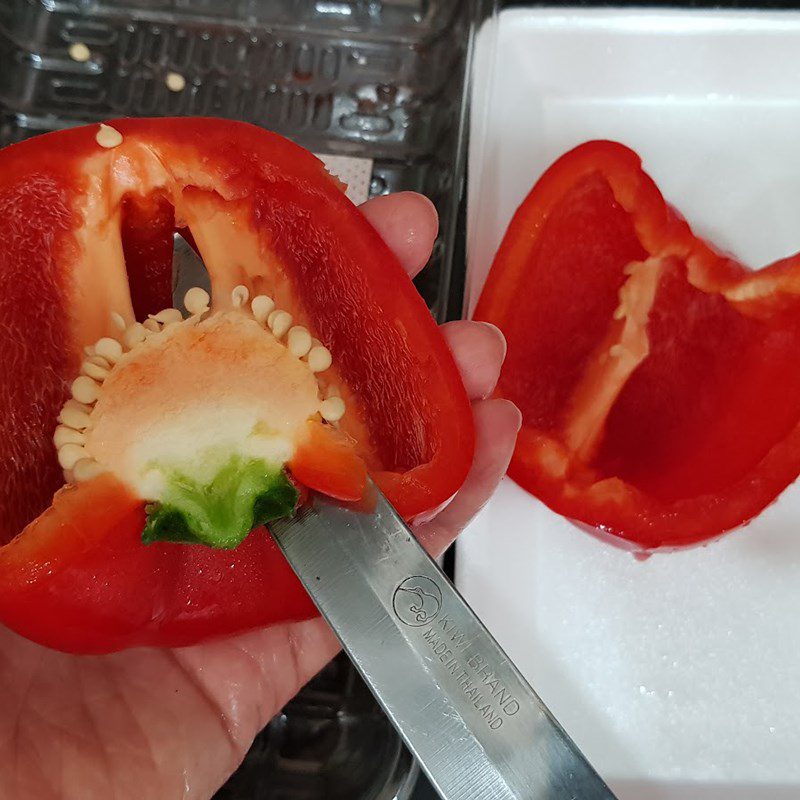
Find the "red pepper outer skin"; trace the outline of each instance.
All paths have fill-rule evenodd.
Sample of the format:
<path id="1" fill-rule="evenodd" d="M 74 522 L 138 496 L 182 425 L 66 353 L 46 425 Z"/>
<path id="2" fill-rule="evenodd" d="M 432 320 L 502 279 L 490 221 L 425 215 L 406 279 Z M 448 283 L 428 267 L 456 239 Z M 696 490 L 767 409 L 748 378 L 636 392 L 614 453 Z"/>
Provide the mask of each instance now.
<path id="1" fill-rule="evenodd" d="M 38 526 L 13 540 L 0 551 L 0 615 L 4 624 L 35 641 L 67 652 L 104 653 L 141 645 L 181 646 L 242 630 L 315 616 L 315 607 L 265 529 L 256 530 L 234 551 L 221 551 L 201 546 L 141 543 L 141 533 L 145 520 L 143 503 L 107 474 L 89 483 L 62 489 Z"/>
<path id="2" fill-rule="evenodd" d="M 52 443 L 56 417 L 79 366 L 82 347 L 96 339 L 111 310 L 83 260 L 83 245 L 77 234 L 85 218 L 87 191 L 111 169 L 124 176 L 141 153 L 154 155 L 177 175 L 202 174 L 204 193 L 230 211 L 237 229 L 255 231 L 268 253 L 264 288 L 270 288 L 272 261 L 278 259 L 285 303 L 297 319 L 306 319 L 331 349 L 338 374 L 351 399 L 347 417 L 360 419 L 368 435 L 358 440 L 359 453 L 400 513 L 408 520 L 446 501 L 458 490 L 472 463 L 474 435 L 470 405 L 454 361 L 424 302 L 386 244 L 313 155 L 281 137 L 254 126 L 218 119 L 113 120 L 124 140 L 97 179 L 87 169 L 87 160 L 110 155 L 96 144 L 97 125 L 44 135 L 0 151 L 0 342 L 0 454 L 5 462 L 0 486 L 0 594 L 0 622 L 41 643 L 70 652 L 102 653 L 134 646 L 179 646 L 268 624 L 308 618 L 317 611 L 264 529 L 256 530 L 235 551 L 218 551 L 196 545 L 142 544 L 143 504 L 109 475 L 54 493 L 63 484 Z M 187 220 L 173 217 L 166 193 L 133 187 L 124 197 L 106 197 L 109 219 L 121 207 L 122 245 L 136 317 L 171 305 L 169 273 L 172 225 L 183 231 Z M 238 265 L 233 263 L 216 277 L 238 284 Z"/>
<path id="3" fill-rule="evenodd" d="M 646 548 L 686 545 L 709 539 L 749 521 L 776 498 L 800 473 L 800 257 L 794 256 L 754 272 L 695 236 L 686 221 L 668 205 L 632 150 L 613 142 L 594 140 L 566 153 L 545 172 L 515 213 L 496 256 L 474 316 L 497 325 L 507 336 L 508 352 L 496 393 L 517 403 L 523 414 L 523 424 L 508 475 L 556 512 Z M 639 328 L 628 323 L 639 314 Z"/>

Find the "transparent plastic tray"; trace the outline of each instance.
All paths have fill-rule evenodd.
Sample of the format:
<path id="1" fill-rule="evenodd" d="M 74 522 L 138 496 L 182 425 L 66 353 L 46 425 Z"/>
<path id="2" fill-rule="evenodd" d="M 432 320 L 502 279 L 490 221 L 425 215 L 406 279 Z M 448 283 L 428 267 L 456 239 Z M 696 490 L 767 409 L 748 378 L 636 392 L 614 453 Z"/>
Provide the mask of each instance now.
<path id="1" fill-rule="evenodd" d="M 416 281 L 434 316 L 443 320 L 451 297 L 451 265 L 463 176 L 467 79 L 472 32 L 488 3 L 457 0 L 137 0 L 115 1 L 0 0 L 0 146 L 40 133 L 117 116 L 166 115 L 209 115 L 247 120 L 283 134 L 318 153 L 372 158 L 371 196 L 409 189 L 426 193 L 437 206 L 442 226 L 430 265 Z M 389 723 L 346 660 L 340 657 L 294 699 L 257 739 L 242 768 L 218 794 L 217 800 L 391 800 L 410 796 L 417 769 Z M 180 74 L 186 85 L 178 92 L 167 87 L 169 73 Z M 75 44 L 89 49 L 86 61 L 70 57 Z"/>
<path id="2" fill-rule="evenodd" d="M 443 229 L 431 264 L 418 281 L 436 317 L 444 315 L 450 285 L 452 246 L 462 177 L 466 66 L 472 25 L 481 3 L 458 0 L 238 0 L 128 0 L 124 2 L 47 2 L 43 0 L 0 0 L 0 107 L 0 143 L 4 144 L 48 130 L 116 116 L 205 115 L 243 119 L 284 134 L 316 152 L 369 156 L 374 162 L 371 195 L 411 188 L 428 194 L 438 208 Z M 91 56 L 84 62 L 70 58 L 71 45 L 86 44 Z M 166 86 L 170 72 L 185 79 L 185 88 L 175 93 Z"/>

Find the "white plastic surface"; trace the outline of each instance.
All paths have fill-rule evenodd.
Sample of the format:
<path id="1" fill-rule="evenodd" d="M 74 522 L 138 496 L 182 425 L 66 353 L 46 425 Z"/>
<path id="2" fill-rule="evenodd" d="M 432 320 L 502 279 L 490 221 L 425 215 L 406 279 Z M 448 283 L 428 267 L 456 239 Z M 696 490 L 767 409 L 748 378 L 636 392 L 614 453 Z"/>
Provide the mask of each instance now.
<path id="1" fill-rule="evenodd" d="M 795 484 L 751 525 L 706 546 L 639 559 L 574 527 L 506 479 L 486 510 L 459 541 L 456 579 L 466 597 L 622 800 L 786 800 L 800 797 L 800 485 Z M 586 139 L 612 137 L 636 149 L 667 199 L 682 211 L 696 231 L 757 266 L 800 249 L 800 13 L 540 9 L 506 11 L 480 32 L 477 48 L 470 161 L 468 309 L 473 308 L 493 255 L 512 214 L 540 174 L 559 155 Z"/>
<path id="2" fill-rule="evenodd" d="M 322 154 L 316 154 L 323 162 L 328 172 L 339 179 L 342 183 L 346 184 L 346 195 L 354 204 L 359 205 L 368 199 L 373 165 L 373 159 L 367 158 Z"/>

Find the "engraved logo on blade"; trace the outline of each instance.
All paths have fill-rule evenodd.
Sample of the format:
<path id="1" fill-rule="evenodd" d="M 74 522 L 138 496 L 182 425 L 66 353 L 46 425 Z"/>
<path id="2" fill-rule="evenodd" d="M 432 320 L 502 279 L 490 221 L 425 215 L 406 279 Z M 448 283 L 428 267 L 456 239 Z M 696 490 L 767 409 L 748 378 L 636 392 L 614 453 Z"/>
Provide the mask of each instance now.
<path id="1" fill-rule="evenodd" d="M 395 590 L 393 598 L 393 608 L 396 615 L 403 623 L 412 627 L 420 627 L 429 623 L 435 618 L 441 609 L 442 601 L 442 595 L 439 587 L 432 579 L 422 576 L 412 576 L 402 581 Z"/>

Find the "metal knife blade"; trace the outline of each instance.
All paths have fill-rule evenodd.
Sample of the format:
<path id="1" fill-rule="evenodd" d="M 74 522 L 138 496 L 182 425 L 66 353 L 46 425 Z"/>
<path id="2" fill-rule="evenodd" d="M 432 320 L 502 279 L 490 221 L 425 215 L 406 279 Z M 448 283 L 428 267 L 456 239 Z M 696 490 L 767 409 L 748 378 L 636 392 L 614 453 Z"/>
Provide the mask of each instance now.
<path id="1" fill-rule="evenodd" d="M 469 607 L 374 485 L 374 511 L 357 511 L 317 495 L 293 519 L 270 524 L 274 538 L 366 682 L 444 800 L 612 800 L 614 796 Z"/>

